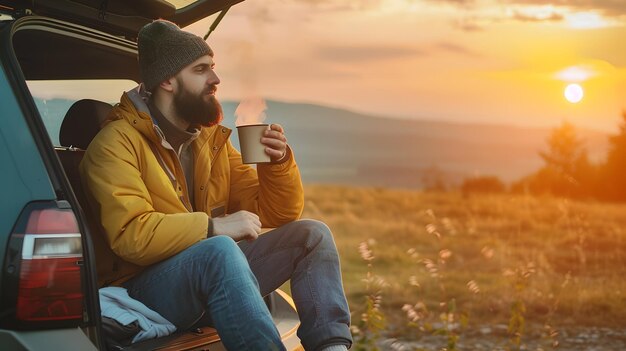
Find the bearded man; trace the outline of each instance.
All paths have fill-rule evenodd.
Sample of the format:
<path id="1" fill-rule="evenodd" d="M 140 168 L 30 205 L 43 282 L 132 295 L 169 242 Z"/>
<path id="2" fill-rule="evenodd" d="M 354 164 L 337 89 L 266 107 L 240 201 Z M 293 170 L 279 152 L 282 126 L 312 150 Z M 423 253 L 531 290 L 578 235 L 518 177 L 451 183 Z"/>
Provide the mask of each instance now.
<path id="1" fill-rule="evenodd" d="M 143 27 L 138 36 L 139 65 L 142 84 L 122 95 L 120 103 L 112 109 L 106 124 L 90 144 L 79 169 L 94 211 L 99 217 L 110 250 L 108 256 L 98 258 L 99 279 L 107 284 L 125 287 L 130 295 L 163 316 L 180 330 L 211 324 L 216 328 L 226 348 L 230 350 L 261 350 L 284 349 L 278 331 L 262 298 L 290 279 L 292 293 L 301 322 L 298 334 L 306 350 L 346 350 L 352 342 L 349 330 L 350 316 L 342 285 L 338 256 L 332 236 L 327 226 L 316 220 L 299 220 L 303 207 L 303 189 L 297 165 L 281 126 L 273 123 L 261 140 L 271 160 L 270 164 L 259 164 L 256 169 L 242 163 L 241 154 L 229 143 L 230 130 L 220 125 L 222 110 L 214 95 L 220 82 L 214 70 L 213 53 L 205 41 L 170 22 L 159 20 Z M 260 236 L 262 226 L 276 228 Z"/>

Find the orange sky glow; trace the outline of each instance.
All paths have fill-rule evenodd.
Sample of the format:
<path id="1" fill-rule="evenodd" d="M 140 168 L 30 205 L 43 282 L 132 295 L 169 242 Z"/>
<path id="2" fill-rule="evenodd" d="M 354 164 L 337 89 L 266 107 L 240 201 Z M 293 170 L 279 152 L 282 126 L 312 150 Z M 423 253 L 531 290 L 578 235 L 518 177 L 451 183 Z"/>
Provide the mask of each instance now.
<path id="1" fill-rule="evenodd" d="M 580 126 L 609 131 L 615 130 L 626 104 L 626 51 L 622 49 L 626 30 L 626 2 L 582 0 L 540 1 L 536 0 L 346 0 L 341 2 L 328 0 L 248 0 L 233 7 L 208 40 L 216 53 L 217 72 L 222 81 L 218 94 L 220 98 L 237 100 L 254 95 L 286 101 L 318 103 L 384 117 L 390 117 L 539 126 L 555 126 L 566 120 Z M 564 98 L 564 90 L 570 83 L 578 83 L 584 90 L 584 99 L 574 105 Z M 203 36 L 209 27 L 210 20 L 204 20 L 186 28 Z"/>

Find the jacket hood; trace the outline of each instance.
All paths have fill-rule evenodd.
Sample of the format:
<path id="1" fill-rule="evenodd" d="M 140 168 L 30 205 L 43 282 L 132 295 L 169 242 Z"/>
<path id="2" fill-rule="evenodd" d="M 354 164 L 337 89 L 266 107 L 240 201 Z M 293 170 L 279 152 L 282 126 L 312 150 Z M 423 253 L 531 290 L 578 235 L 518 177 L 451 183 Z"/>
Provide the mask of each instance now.
<path id="1" fill-rule="evenodd" d="M 148 93 L 144 90 L 141 84 L 136 87 L 128 91 L 123 93 L 120 99 L 120 103 L 114 106 L 105 122 L 104 121 L 103 126 L 113 121 L 120 120 L 124 120 L 152 142 L 157 143 L 161 141 L 155 130 L 155 123 L 151 116 L 147 105 Z"/>

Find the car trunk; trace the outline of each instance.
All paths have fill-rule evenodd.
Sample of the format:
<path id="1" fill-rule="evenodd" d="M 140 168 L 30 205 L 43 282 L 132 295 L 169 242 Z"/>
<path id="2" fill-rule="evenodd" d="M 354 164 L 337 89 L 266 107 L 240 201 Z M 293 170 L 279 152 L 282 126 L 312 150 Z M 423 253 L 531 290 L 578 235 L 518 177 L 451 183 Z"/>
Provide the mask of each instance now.
<path id="1" fill-rule="evenodd" d="M 28 81 L 44 80 L 125 79 L 139 81 L 135 38 L 140 27 L 156 18 L 165 18 L 184 26 L 210 15 L 227 9 L 242 0 L 216 1 L 177 2 L 176 6 L 160 0 L 116 1 L 65 0 L 19 1 L 0 0 L 0 12 L 8 14 L 17 19 L 2 29 L 2 38 L 11 46 L 14 56 L 13 67 L 17 75 Z M 81 209 L 79 221 L 90 237 L 97 235 L 97 230 L 81 194 L 82 188 L 72 177 L 78 163 L 79 152 L 70 148 L 56 150 L 57 155 L 46 155 L 51 163 L 64 166 L 54 170 L 65 184 L 57 190 L 59 197 L 65 197 L 71 204 L 72 208 Z M 132 346 L 129 350 L 159 349 L 168 350 L 207 349 L 206 345 L 211 344 L 211 349 L 220 349 L 215 332 L 211 327 L 199 330 L 181 333 L 167 338 L 152 340 Z M 287 296 L 281 294 L 280 298 L 273 296 L 267 300 L 277 325 L 286 343 L 299 344 L 295 331 L 299 322 Z M 15 87 L 31 107 L 33 120 L 38 119 L 39 136 L 45 138 L 45 128 L 41 122 L 41 116 L 37 115 L 34 101 L 25 85 Z M 91 280 L 91 311 L 99 311 L 95 278 Z M 97 340 L 102 328 L 98 325 L 95 331 L 85 330 L 100 347 L 104 348 L 103 342 Z M 46 147 L 53 148 L 49 139 L 45 141 Z M 90 241 L 85 247 L 92 246 Z"/>
<path id="2" fill-rule="evenodd" d="M 39 15 L 62 20 L 96 29 L 111 34 L 125 37 L 131 39 L 135 39 L 139 30 L 146 24 L 155 19 L 166 19 L 176 23 L 181 27 L 185 27 L 199 20 L 219 12 L 226 11 L 233 5 L 244 0 L 173 0 L 169 1 L 159 0 L 42 0 L 33 1 L 13 0 L 0 0 L 0 11 L 16 17 L 31 14 Z"/>

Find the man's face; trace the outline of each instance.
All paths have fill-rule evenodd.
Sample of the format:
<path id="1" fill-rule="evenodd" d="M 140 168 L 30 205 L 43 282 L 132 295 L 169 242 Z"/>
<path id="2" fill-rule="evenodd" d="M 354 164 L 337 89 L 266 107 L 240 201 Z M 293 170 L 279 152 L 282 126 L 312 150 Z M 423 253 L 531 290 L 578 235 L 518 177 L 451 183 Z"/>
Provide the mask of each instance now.
<path id="1" fill-rule="evenodd" d="M 221 105 L 215 96 L 217 85 L 221 82 L 213 70 L 214 64 L 212 57 L 206 55 L 193 62 L 182 70 L 174 77 L 176 82 L 176 87 L 173 98 L 174 108 L 178 116 L 184 119 L 193 125 L 198 124 L 205 126 L 211 126 L 220 123 L 223 118 L 223 113 Z"/>

